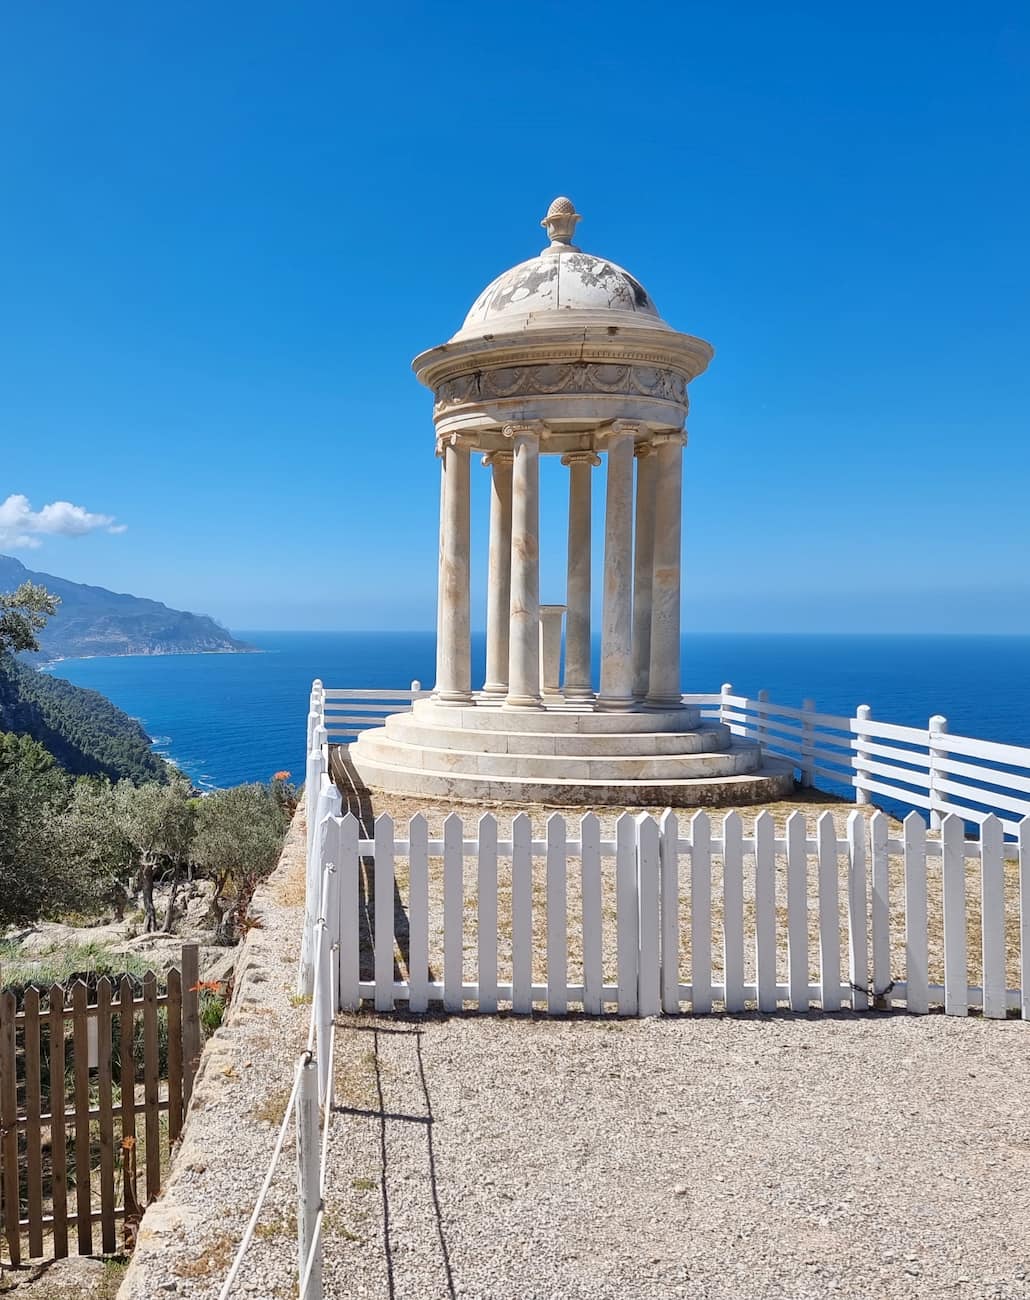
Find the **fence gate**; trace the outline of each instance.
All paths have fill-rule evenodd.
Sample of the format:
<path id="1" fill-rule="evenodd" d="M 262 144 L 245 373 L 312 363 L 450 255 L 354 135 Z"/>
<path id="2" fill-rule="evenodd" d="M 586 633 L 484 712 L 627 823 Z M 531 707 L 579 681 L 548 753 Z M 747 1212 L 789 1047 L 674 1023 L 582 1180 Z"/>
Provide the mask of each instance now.
<path id="1" fill-rule="evenodd" d="M 20 1011 L 14 991 L 0 993 L 0 1184 L 4 1236 L 11 1265 L 20 1265 L 27 1238 L 27 1258 L 69 1255 L 69 1228 L 74 1228 L 78 1255 L 118 1250 L 118 1222 L 130 1242 L 144 1207 L 160 1191 L 162 1158 L 179 1135 L 193 1083 L 201 1047 L 197 945 L 183 945 L 181 968 L 168 971 L 166 993 L 159 993 L 157 976 L 101 978 L 92 990 L 84 981 L 25 990 Z"/>

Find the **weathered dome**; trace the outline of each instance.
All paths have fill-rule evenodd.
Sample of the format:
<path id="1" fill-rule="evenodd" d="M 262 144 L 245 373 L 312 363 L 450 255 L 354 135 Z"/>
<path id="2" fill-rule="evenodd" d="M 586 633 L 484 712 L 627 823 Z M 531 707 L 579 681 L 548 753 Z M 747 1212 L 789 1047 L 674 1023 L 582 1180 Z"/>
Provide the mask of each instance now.
<path id="1" fill-rule="evenodd" d="M 645 317 L 650 326 L 667 329 L 648 293 L 630 273 L 607 259 L 584 253 L 569 241 L 580 216 L 568 198 L 555 198 L 541 224 L 547 228 L 552 243 L 538 255 L 508 270 L 487 286 L 475 301 L 455 339 L 497 332 L 508 332 L 567 323 L 569 312 L 601 313 L 633 318 Z"/>

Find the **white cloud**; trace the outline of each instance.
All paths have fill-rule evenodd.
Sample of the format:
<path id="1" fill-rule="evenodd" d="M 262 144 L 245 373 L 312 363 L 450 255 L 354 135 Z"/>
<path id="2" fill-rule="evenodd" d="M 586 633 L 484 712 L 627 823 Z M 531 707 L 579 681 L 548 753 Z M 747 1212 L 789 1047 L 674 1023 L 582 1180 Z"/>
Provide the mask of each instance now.
<path id="1" fill-rule="evenodd" d="M 102 530 L 116 535 L 126 531 L 126 525 L 117 523 L 113 516 L 92 512 L 66 501 L 56 501 L 45 505 L 38 511 L 34 511 L 27 497 L 21 494 L 13 494 L 0 504 L 0 545 L 12 548 L 38 548 L 41 544 L 41 537 L 47 535 L 74 537 Z"/>

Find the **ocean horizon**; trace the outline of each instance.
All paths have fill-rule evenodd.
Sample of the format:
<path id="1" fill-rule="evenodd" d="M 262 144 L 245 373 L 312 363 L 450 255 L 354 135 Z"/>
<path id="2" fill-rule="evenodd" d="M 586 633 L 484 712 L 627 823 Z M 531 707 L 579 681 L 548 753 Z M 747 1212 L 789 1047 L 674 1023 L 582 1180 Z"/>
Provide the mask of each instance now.
<path id="1" fill-rule="evenodd" d="M 327 686 L 380 689 L 408 687 L 413 679 L 430 688 L 435 672 L 435 632 L 270 632 L 251 630 L 234 633 L 262 650 L 261 654 L 227 653 L 103 657 L 59 660 L 46 670 L 105 695 L 145 726 L 157 752 L 175 762 L 201 790 L 267 779 L 276 771 L 289 770 L 297 782 L 303 780 L 306 713 L 311 681 L 318 676 Z M 688 692 L 715 692 L 726 681 L 746 695 L 767 688 L 773 701 L 794 706 L 811 697 L 821 711 L 851 715 L 863 703 L 881 720 L 922 727 L 935 712 L 947 716 L 951 732 L 1014 744 L 1030 745 L 1030 636 L 1025 635 L 708 633 L 685 635 L 682 640 L 683 687 Z M 485 636 L 473 633 L 473 681 L 483 680 Z M 595 644 L 595 684 L 599 649 Z"/>

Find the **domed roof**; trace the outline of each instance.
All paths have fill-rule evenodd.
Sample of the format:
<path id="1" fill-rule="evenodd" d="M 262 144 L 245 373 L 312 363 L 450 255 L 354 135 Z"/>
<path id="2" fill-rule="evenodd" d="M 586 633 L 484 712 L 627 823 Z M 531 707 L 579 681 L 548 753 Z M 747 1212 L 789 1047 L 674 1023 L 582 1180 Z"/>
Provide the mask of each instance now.
<path id="1" fill-rule="evenodd" d="M 486 287 L 472 306 L 456 339 L 488 333 L 502 333 L 568 323 L 568 313 L 581 312 L 633 318 L 636 323 L 669 330 L 644 287 L 627 271 L 607 259 L 587 254 L 571 243 L 572 232 L 580 218 L 569 198 L 555 198 L 542 222 L 552 241 L 540 254 L 508 270 Z"/>

